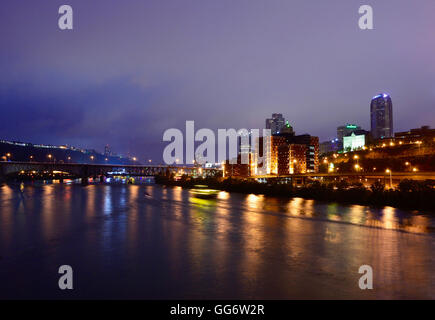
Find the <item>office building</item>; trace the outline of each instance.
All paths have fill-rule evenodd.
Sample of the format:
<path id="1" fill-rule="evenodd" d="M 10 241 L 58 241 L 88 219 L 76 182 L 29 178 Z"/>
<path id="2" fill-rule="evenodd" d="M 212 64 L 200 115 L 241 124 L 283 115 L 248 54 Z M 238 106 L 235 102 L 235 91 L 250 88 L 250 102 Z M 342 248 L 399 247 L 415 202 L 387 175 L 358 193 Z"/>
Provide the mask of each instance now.
<path id="1" fill-rule="evenodd" d="M 393 117 L 392 102 L 391 97 L 387 94 L 383 93 L 376 96 L 372 98 L 370 107 L 371 127 L 371 134 L 374 140 L 393 137 Z"/>
<path id="2" fill-rule="evenodd" d="M 274 135 L 279 134 L 281 131 L 285 126 L 286 125 L 285 120 L 282 115 L 283 114 L 273 113 L 272 116 L 272 118 L 266 119 L 266 129 L 270 129 L 271 130 L 271 134 Z"/>
<path id="3" fill-rule="evenodd" d="M 318 172 L 319 166 L 319 138 L 308 134 L 299 135 L 289 134 L 280 134 L 281 137 L 285 137 L 286 143 L 290 145 L 294 144 L 301 145 L 306 145 L 305 156 L 306 168 L 306 172 Z"/>
<path id="4" fill-rule="evenodd" d="M 319 152 L 321 155 L 324 154 L 332 152 L 337 152 L 341 150 L 342 150 L 342 142 L 341 144 L 338 138 L 336 138 L 334 139 L 320 143 L 319 148 Z"/>
<path id="5" fill-rule="evenodd" d="M 407 143 L 425 140 L 431 140 L 435 139 L 435 129 L 432 129 L 428 126 L 423 126 L 420 128 L 411 129 L 408 131 L 395 133 L 395 139 Z"/>
<path id="6" fill-rule="evenodd" d="M 361 135 L 357 135 L 353 133 L 349 136 L 347 136 L 343 138 L 343 148 L 345 152 L 348 152 L 357 150 L 361 149 L 365 146 L 366 142 L 366 135 L 362 134 Z"/>
<path id="7" fill-rule="evenodd" d="M 351 135 L 354 131 L 359 130 L 361 130 L 361 127 L 355 124 L 348 124 L 341 126 L 337 127 L 337 136 L 338 140 L 342 141 L 343 139 L 343 137 Z"/>

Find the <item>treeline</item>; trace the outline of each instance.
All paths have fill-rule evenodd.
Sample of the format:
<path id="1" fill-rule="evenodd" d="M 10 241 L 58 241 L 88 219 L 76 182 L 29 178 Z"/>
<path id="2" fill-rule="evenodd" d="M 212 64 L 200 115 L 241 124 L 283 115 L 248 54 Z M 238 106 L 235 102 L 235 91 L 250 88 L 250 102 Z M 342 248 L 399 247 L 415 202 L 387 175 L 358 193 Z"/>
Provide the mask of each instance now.
<path id="1" fill-rule="evenodd" d="M 156 183 L 167 185 L 180 186 L 188 188 L 192 188 L 196 185 L 206 185 L 211 188 L 232 192 L 262 194 L 271 196 L 290 197 L 299 197 L 323 201 L 378 206 L 389 206 L 408 209 L 431 211 L 435 213 L 435 181 L 431 180 L 422 181 L 408 180 L 402 180 L 396 189 L 386 189 L 384 184 L 378 181 L 372 184 L 370 188 L 366 188 L 360 183 L 349 184 L 345 179 L 338 182 L 322 183 L 316 180 L 309 183 L 301 187 L 294 187 L 289 184 L 285 184 L 277 182 L 273 183 L 261 183 L 251 180 L 212 178 L 191 178 L 184 175 L 181 180 L 175 181 L 171 177 L 161 176 L 156 178 Z"/>
<path id="2" fill-rule="evenodd" d="M 117 156 L 106 156 L 94 150 L 81 151 L 77 149 L 48 148 L 36 147 L 32 145 L 16 145 L 3 142 L 0 142 L 0 161 L 36 162 L 70 163 L 81 163 L 104 164 L 140 164 L 128 158 Z"/>

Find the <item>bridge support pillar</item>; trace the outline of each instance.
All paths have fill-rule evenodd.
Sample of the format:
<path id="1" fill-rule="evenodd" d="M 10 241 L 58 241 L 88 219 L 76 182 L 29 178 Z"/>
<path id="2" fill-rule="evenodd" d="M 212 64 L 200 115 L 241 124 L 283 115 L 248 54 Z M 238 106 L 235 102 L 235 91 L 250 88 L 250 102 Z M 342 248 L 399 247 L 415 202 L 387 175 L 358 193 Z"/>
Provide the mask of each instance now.
<path id="1" fill-rule="evenodd" d="M 83 186 L 87 186 L 89 184 L 88 177 L 82 177 L 81 180 L 81 185 Z"/>
<path id="2" fill-rule="evenodd" d="M 2 165 L 0 163 L 0 184 L 4 183 L 6 181 L 6 177 L 4 173 L 4 169 Z"/>
<path id="3" fill-rule="evenodd" d="M 103 175 L 102 174 L 99 178 L 100 183 L 104 183 L 105 181 L 105 176 Z"/>

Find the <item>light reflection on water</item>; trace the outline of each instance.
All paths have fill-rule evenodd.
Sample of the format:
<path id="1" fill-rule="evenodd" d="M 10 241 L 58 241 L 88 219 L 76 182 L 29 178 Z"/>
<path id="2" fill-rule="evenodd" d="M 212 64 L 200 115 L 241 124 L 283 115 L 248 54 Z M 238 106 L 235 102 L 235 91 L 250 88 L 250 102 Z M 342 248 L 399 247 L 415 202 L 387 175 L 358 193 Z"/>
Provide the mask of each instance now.
<path id="1" fill-rule="evenodd" d="M 369 298 L 434 298 L 434 218 L 429 215 L 386 207 L 377 209 L 358 205 L 345 206 L 334 203 L 324 203 L 299 198 L 289 199 L 219 192 L 216 199 L 201 199 L 181 188 L 163 188 L 159 186 L 115 185 L 88 185 L 59 185 L 25 186 L 22 193 L 16 185 L 4 185 L 0 187 L 0 282 L 3 286 L 0 290 L 0 298 L 28 297 L 39 298 L 52 298 L 60 295 L 55 287 L 57 276 L 56 267 L 62 264 L 71 264 L 80 276 L 72 298 Z M 358 269 L 361 264 L 370 264 L 374 269 L 376 290 L 369 292 L 357 289 Z M 35 275 L 41 281 L 31 281 Z"/>

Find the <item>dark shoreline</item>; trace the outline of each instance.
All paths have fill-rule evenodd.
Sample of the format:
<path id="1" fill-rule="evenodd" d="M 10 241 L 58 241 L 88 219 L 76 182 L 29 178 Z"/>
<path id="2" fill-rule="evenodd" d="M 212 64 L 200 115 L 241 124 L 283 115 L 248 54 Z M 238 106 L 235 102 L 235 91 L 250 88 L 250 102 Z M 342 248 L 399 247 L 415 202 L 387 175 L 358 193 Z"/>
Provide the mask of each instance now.
<path id="1" fill-rule="evenodd" d="M 299 198 L 310 199 L 327 203 L 335 203 L 349 205 L 353 204 L 379 208 L 387 206 L 410 211 L 418 210 L 435 216 L 435 181 L 425 181 L 403 180 L 400 184 L 398 189 L 392 190 L 386 190 L 384 184 L 376 183 L 369 188 L 366 188 L 360 184 L 356 184 L 350 185 L 344 181 L 336 183 L 322 183 L 315 181 L 301 187 L 294 187 L 288 184 L 270 183 L 260 183 L 246 180 L 226 178 L 226 179 L 210 177 L 208 178 L 193 178 L 185 177 L 178 181 L 166 176 L 155 176 L 155 184 L 167 186 L 178 186 L 188 189 L 193 188 L 197 185 L 206 185 L 210 188 L 223 191 L 245 194 L 262 194 L 266 196 L 270 196 L 290 199 L 291 198 Z M 0 181 L 0 185 L 5 184 L 34 181 L 42 181 L 43 179 L 9 179 Z M 47 180 L 60 179 L 60 178 L 47 177 Z"/>
<path id="2" fill-rule="evenodd" d="M 435 215 L 435 190 L 432 186 L 431 182 L 418 182 L 410 180 L 404 180 L 401 184 L 401 189 L 393 190 L 385 190 L 384 186 L 380 184 L 375 184 L 369 189 L 359 185 L 349 186 L 342 183 L 337 186 L 332 184 L 322 184 L 317 181 L 304 187 L 293 187 L 287 184 L 269 184 L 233 179 L 205 178 L 188 179 L 176 181 L 167 177 L 156 177 L 156 184 L 168 186 L 178 186 L 189 189 L 195 187 L 195 185 L 206 185 L 211 188 L 223 191 L 240 193 L 245 194 L 262 194 L 266 196 L 271 196 L 287 198 L 292 198 L 297 197 L 331 203 L 332 202 L 343 204 L 352 204 L 363 205 L 377 208 L 387 206 L 407 210 L 420 210 Z"/>

